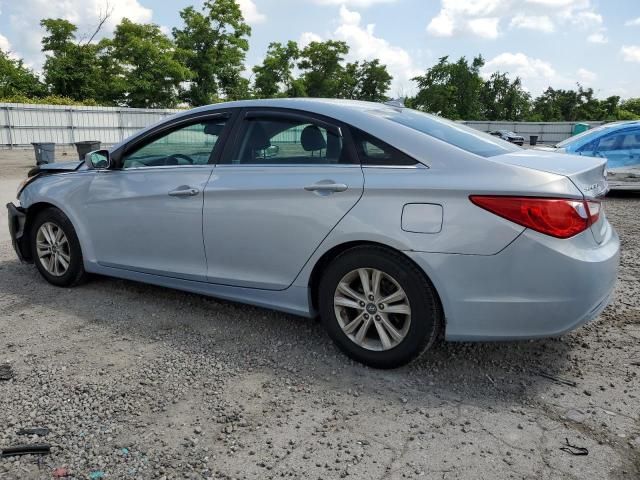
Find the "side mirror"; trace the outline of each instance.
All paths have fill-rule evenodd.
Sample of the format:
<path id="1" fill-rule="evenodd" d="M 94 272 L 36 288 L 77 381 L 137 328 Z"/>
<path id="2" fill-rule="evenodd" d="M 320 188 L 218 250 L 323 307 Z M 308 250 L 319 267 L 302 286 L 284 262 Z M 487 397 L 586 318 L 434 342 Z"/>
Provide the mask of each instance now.
<path id="1" fill-rule="evenodd" d="M 85 157 L 85 162 L 89 168 L 94 169 L 107 169 L 111 167 L 111 161 L 110 156 L 108 150 L 98 150 L 87 153 Z"/>

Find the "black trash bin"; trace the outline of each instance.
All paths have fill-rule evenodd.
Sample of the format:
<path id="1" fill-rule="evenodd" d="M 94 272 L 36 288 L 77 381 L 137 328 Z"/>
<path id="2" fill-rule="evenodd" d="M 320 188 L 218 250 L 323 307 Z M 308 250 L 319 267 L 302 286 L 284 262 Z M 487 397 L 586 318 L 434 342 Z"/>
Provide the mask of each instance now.
<path id="1" fill-rule="evenodd" d="M 94 141 L 85 141 L 75 142 L 76 149 L 80 160 L 84 160 L 85 155 L 90 152 L 95 150 L 99 150 L 101 146 L 101 142 L 93 140 Z"/>
<path id="2" fill-rule="evenodd" d="M 31 144 L 33 145 L 36 159 L 36 165 L 46 164 L 55 162 L 55 143 L 49 142 L 35 142 Z"/>
<path id="3" fill-rule="evenodd" d="M 538 137 L 538 135 L 531 135 L 530 138 L 530 145 L 533 146 L 537 145 Z"/>

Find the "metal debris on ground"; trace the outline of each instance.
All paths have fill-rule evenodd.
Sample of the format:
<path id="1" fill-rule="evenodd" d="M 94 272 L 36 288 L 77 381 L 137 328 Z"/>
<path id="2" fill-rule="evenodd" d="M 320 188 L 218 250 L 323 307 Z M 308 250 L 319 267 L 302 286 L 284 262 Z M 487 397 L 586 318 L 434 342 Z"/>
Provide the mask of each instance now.
<path id="1" fill-rule="evenodd" d="M 583 447 L 574 446 L 569 443 L 568 438 L 565 438 L 565 443 L 567 444 L 559 449 L 563 451 L 571 454 L 577 456 L 585 456 L 589 454 L 588 449 Z"/>
<path id="2" fill-rule="evenodd" d="M 576 385 L 578 384 L 574 381 L 555 376 L 547 372 L 543 371 L 538 371 L 538 375 L 543 377 L 554 381 L 558 383 L 574 387 L 578 386 Z"/>
<path id="3" fill-rule="evenodd" d="M 14 377 L 14 373 L 10 365 L 8 364 L 2 364 L 4 365 L 0 365 L 0 380 L 9 380 Z"/>
<path id="4" fill-rule="evenodd" d="M 45 436 L 49 433 L 49 429 L 46 427 L 32 427 L 28 428 L 23 428 L 19 429 L 16 433 L 18 435 L 32 435 Z"/>
<path id="5" fill-rule="evenodd" d="M 46 444 L 33 444 L 29 445 L 21 445 L 13 447 L 4 448 L 0 451 L 2 452 L 0 456 L 4 458 L 13 456 L 30 455 L 45 455 L 50 453 L 50 445 Z"/>

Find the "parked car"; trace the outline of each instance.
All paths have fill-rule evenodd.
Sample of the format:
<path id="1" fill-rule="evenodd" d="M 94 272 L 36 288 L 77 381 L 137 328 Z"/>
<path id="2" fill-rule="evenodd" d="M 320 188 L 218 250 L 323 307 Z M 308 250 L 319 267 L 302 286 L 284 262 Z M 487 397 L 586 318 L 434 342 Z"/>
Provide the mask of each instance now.
<path id="1" fill-rule="evenodd" d="M 518 135 L 512 131 L 504 130 L 497 130 L 489 133 L 492 135 L 500 138 L 504 140 L 518 145 L 523 146 L 525 140 L 523 136 Z"/>
<path id="2" fill-rule="evenodd" d="M 608 182 L 611 189 L 622 190 L 640 190 L 640 121 L 625 121 L 605 124 L 601 126 L 581 133 L 571 137 L 557 144 L 549 150 L 565 153 L 587 156 L 605 158 L 607 162 Z"/>
<path id="3" fill-rule="evenodd" d="M 441 333 L 449 340 L 479 341 L 525 339 L 560 335 L 594 318 L 607 305 L 618 271 L 619 239 L 600 206 L 606 187 L 604 159 L 571 157 L 522 149 L 472 128 L 399 106 L 351 101 L 307 99 L 244 100 L 181 112 L 138 133 L 110 149 L 91 152 L 83 162 L 43 165 L 19 188 L 18 199 L 8 205 L 11 237 L 19 259 L 33 263 L 48 282 L 65 287 L 75 285 L 94 273 L 170 287 L 310 317 L 319 315 L 332 339 L 349 356 L 373 367 L 390 368 L 410 362 L 431 346 Z"/>

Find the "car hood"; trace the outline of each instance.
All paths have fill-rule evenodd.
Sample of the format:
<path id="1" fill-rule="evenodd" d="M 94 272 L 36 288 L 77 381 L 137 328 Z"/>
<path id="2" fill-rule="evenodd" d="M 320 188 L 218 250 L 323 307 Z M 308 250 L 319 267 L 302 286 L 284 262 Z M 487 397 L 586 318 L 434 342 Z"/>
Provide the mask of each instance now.
<path id="1" fill-rule="evenodd" d="M 524 150 L 493 157 L 492 159 L 506 164 L 515 165 L 532 169 L 565 176 L 569 178 L 586 197 L 596 197 L 605 194 L 608 189 L 606 178 L 606 159 L 557 153 L 558 149 L 552 151 L 536 150 Z"/>
<path id="2" fill-rule="evenodd" d="M 84 166 L 84 161 L 68 161 L 64 162 L 58 162 L 43 164 L 38 167 L 39 171 L 50 172 L 64 172 L 75 171 L 79 169 L 83 164 Z"/>
<path id="3" fill-rule="evenodd" d="M 84 170 L 87 168 L 84 161 L 68 161 L 66 162 L 57 162 L 46 164 L 42 164 L 35 167 L 31 169 L 28 173 L 28 178 L 38 174 L 44 174 L 66 173 L 75 171 L 80 170 Z"/>

